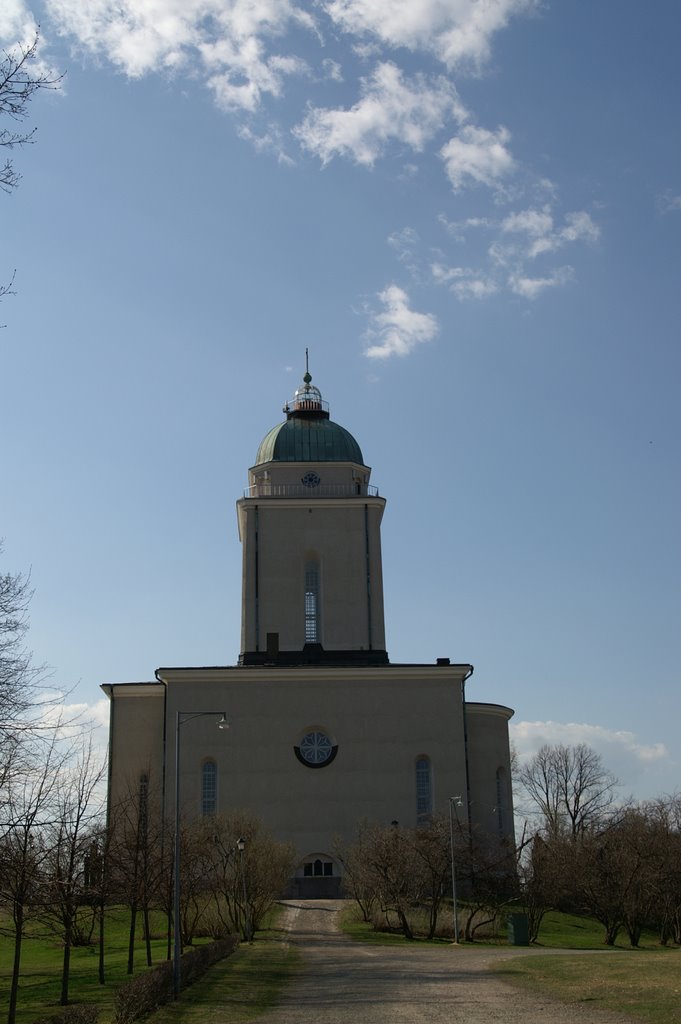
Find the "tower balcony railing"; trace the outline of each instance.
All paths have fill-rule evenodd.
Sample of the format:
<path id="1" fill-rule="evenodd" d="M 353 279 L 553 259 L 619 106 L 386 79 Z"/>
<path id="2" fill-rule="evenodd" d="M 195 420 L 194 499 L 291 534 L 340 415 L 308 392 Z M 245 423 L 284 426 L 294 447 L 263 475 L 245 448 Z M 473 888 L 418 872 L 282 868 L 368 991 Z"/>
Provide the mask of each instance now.
<path id="1" fill-rule="evenodd" d="M 246 488 L 243 493 L 244 498 L 306 498 L 304 499 L 346 497 L 375 497 L 379 495 L 378 487 L 371 485 L 365 485 L 358 482 L 354 484 L 322 484 L 312 487 L 301 484 L 275 484 L 268 480 L 264 480 Z"/>

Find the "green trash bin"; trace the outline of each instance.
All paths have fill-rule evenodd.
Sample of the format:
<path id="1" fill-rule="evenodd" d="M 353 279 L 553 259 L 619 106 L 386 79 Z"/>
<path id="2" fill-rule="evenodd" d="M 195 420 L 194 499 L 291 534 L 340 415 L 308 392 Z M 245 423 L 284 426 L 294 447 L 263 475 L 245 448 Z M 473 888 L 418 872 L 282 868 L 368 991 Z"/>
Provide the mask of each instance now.
<path id="1" fill-rule="evenodd" d="M 528 918 L 525 913 L 515 913 L 508 916 L 508 941 L 510 945 L 521 946 L 529 946 L 529 931 Z"/>

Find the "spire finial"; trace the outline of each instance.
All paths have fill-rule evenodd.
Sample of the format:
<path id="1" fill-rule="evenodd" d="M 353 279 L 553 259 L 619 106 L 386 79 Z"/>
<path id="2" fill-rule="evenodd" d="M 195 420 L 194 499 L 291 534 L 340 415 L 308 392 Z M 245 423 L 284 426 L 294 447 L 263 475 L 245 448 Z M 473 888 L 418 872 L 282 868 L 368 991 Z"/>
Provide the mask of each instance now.
<path id="1" fill-rule="evenodd" d="M 309 372 L 309 352 L 307 346 L 305 350 L 306 366 L 306 371 L 304 375 L 303 379 L 306 385 L 309 385 L 312 379 L 312 378 Z"/>

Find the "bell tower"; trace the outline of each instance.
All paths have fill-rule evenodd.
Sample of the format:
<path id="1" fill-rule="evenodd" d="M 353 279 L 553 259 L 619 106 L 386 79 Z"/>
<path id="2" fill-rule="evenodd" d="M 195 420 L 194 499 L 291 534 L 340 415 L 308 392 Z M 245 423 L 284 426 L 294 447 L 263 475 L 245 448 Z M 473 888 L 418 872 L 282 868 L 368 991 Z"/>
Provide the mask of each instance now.
<path id="1" fill-rule="evenodd" d="M 242 549 L 242 611 L 240 664 L 386 664 L 380 525 L 386 501 L 369 482 L 371 472 L 353 435 L 329 418 L 328 406 L 307 369 L 302 384 L 284 407 L 285 419 L 268 432 L 259 447 L 254 466 L 249 469 L 249 487 L 236 505 Z"/>

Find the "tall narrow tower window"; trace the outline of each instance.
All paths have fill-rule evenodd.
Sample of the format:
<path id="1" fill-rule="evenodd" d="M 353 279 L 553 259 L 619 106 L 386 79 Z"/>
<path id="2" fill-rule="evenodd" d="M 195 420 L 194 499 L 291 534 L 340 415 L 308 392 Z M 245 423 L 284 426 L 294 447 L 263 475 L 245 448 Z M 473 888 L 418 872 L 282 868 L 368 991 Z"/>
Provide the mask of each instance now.
<path id="1" fill-rule="evenodd" d="M 419 756 L 416 761 L 417 824 L 426 824 L 432 812 L 432 797 L 431 764 L 430 759 L 426 756 Z"/>
<path id="2" fill-rule="evenodd" d="M 139 830 L 141 835 L 146 835 L 148 822 L 148 804 L 149 778 L 147 773 L 141 773 L 139 780 L 139 797 L 138 818 Z"/>
<path id="3" fill-rule="evenodd" d="M 209 760 L 204 762 L 202 766 L 201 783 L 202 783 L 201 794 L 201 811 L 203 816 L 208 816 L 215 815 L 217 811 L 217 764 L 213 761 Z"/>
<path id="4" fill-rule="evenodd" d="M 507 829 L 508 788 L 506 774 L 504 767 L 499 767 L 496 772 L 496 791 L 497 803 L 495 808 L 497 823 L 497 829 L 500 836 L 504 835 Z"/>
<path id="5" fill-rule="evenodd" d="M 319 570 L 317 565 L 313 563 L 308 563 L 305 568 L 305 588 L 304 597 L 305 619 L 305 643 L 320 643 L 319 618 Z"/>

